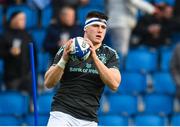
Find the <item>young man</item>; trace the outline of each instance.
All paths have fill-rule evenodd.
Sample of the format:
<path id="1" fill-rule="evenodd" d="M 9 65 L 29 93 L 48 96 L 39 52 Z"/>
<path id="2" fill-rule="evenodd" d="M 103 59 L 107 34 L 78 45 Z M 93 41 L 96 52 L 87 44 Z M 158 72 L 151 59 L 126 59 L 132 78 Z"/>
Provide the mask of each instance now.
<path id="1" fill-rule="evenodd" d="M 94 11 L 88 13 L 85 24 L 84 29 L 84 37 L 90 45 L 91 55 L 86 61 L 81 61 L 72 58 L 69 54 L 71 47 L 72 39 L 67 42 L 65 48 L 61 48 L 58 52 L 54 60 L 53 64 L 45 74 L 45 84 L 47 88 L 51 88 L 59 81 L 62 83 L 58 91 L 53 98 L 52 107 L 48 124 L 48 126 L 97 126 L 97 111 L 99 107 L 99 102 L 102 93 L 104 89 L 105 84 L 113 90 L 117 90 L 120 83 L 121 79 L 120 73 L 118 67 L 119 67 L 118 60 L 119 59 L 116 51 L 105 45 L 102 42 L 106 33 L 107 21 L 108 18 L 102 13 Z"/>

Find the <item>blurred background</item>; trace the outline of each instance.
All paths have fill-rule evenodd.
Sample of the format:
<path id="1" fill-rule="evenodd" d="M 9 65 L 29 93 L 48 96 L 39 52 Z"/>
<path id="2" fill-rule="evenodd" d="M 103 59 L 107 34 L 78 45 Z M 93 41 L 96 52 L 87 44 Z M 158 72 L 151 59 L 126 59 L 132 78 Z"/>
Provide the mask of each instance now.
<path id="1" fill-rule="evenodd" d="M 28 43 L 33 42 L 34 47 L 37 82 L 37 97 L 38 113 L 39 117 L 38 121 L 38 125 L 45 126 L 48 120 L 52 98 L 57 88 L 51 89 L 46 89 L 43 84 L 44 82 L 44 74 L 52 62 L 54 57 L 60 46 L 70 38 L 78 36 L 83 36 L 83 28 L 86 14 L 90 11 L 94 10 L 104 12 L 109 16 L 109 25 L 106 36 L 103 43 L 111 47 L 115 48 L 118 53 L 120 58 L 119 65 L 122 77 L 122 82 L 117 92 L 113 92 L 106 87 L 102 96 L 100 108 L 98 112 L 99 116 L 99 124 L 104 126 L 113 125 L 123 126 L 130 125 L 142 125 L 146 126 L 150 125 L 161 126 L 180 125 L 180 34 L 180 1 L 176 0 L 0 0 L 0 101 L 0 126 L 10 125 L 15 125 L 19 126 L 24 125 L 34 125 L 32 93 L 32 86 Z"/>

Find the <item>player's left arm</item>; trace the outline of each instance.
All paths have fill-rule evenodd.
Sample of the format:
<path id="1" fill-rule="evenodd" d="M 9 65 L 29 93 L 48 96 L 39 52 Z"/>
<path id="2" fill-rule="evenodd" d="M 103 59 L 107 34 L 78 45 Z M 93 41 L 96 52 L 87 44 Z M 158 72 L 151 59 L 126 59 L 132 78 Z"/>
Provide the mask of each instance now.
<path id="1" fill-rule="evenodd" d="M 118 70 L 114 68 L 108 68 L 100 61 L 101 62 L 100 65 L 97 61 L 96 66 L 97 68 L 101 78 L 104 83 L 110 88 L 114 91 L 116 91 L 118 88 L 120 84 L 121 80 L 121 76 L 119 70 Z"/>
<path id="2" fill-rule="evenodd" d="M 115 90 L 113 91 L 117 90 L 121 81 L 121 77 L 120 72 L 118 69 L 114 68 L 109 68 L 104 65 L 99 59 L 96 55 L 96 58 L 95 55 L 93 59 L 96 67 L 96 68 L 98 71 L 101 78 L 103 82 L 107 85 L 113 90 Z"/>
<path id="3" fill-rule="evenodd" d="M 100 77 L 105 84 L 109 86 L 112 90 L 117 90 L 121 81 L 121 76 L 120 72 L 118 68 L 112 68 L 114 67 L 110 68 L 112 67 L 109 68 L 103 64 L 101 60 L 98 57 L 95 51 L 95 48 L 92 43 L 88 41 L 89 45 L 90 43 L 91 56 L 95 64 L 96 68 L 97 69 L 100 76 Z"/>

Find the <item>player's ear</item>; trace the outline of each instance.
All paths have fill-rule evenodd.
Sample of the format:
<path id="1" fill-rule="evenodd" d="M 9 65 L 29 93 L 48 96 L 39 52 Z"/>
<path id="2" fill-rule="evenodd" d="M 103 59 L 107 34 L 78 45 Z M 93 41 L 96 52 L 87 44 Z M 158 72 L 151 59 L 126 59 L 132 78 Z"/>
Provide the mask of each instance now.
<path id="1" fill-rule="evenodd" d="M 84 28 L 84 32 L 86 32 L 86 28 Z"/>

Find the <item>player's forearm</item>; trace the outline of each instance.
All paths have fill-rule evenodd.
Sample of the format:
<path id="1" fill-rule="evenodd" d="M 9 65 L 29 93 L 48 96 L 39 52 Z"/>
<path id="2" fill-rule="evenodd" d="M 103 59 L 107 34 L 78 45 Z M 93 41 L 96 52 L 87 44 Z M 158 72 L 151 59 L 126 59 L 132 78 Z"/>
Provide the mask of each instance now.
<path id="1" fill-rule="evenodd" d="M 60 68 L 57 64 L 56 66 L 51 66 L 51 68 L 47 71 L 45 75 L 45 79 L 44 83 L 47 88 L 50 88 L 54 87 L 56 83 L 60 80 L 64 72 L 64 69 Z"/>
<path id="2" fill-rule="evenodd" d="M 113 90 L 117 90 L 120 83 L 121 77 L 119 72 L 117 70 L 117 73 L 115 73 L 110 69 L 105 66 L 98 58 L 95 58 L 94 61 L 95 64 L 101 78 L 103 82 L 107 85 Z"/>
<path id="3" fill-rule="evenodd" d="M 45 77 L 45 86 L 48 88 L 52 88 L 61 78 L 64 72 L 64 71 L 67 61 L 65 60 L 64 59 L 62 56 L 58 63 L 54 66 L 51 66 L 49 70 L 46 72 Z"/>

